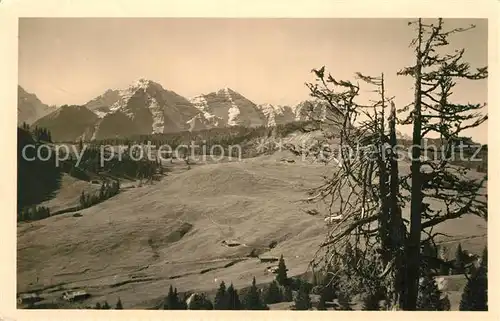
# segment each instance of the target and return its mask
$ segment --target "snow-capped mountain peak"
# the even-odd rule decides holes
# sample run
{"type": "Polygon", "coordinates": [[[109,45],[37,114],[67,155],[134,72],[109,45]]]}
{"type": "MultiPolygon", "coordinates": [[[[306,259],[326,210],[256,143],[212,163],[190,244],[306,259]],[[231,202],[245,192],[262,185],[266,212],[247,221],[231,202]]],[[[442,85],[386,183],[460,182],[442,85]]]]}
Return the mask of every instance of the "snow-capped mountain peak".
{"type": "Polygon", "coordinates": [[[198,109],[205,119],[215,127],[226,126],[249,126],[247,127],[261,126],[266,124],[265,117],[255,104],[237,92],[228,87],[225,87],[214,92],[197,96],[190,100],[193,105],[198,109]]]}
{"type": "Polygon", "coordinates": [[[258,106],[267,120],[267,126],[274,126],[285,123],[290,122],[295,120],[295,114],[292,108],[288,106],[277,105],[267,104],[262,104],[258,106]]]}

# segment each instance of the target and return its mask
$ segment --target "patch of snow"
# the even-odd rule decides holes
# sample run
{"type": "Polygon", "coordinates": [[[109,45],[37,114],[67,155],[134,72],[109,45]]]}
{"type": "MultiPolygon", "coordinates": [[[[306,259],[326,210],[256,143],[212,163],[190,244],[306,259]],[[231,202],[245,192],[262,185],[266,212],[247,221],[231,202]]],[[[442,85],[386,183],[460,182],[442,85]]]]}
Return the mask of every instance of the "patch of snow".
{"type": "Polygon", "coordinates": [[[239,108],[238,107],[234,102],[229,91],[229,88],[225,87],[227,88],[224,88],[224,92],[227,100],[230,102],[231,106],[228,111],[228,125],[230,126],[234,126],[238,125],[237,118],[240,114],[241,113],[239,108]]]}
{"type": "Polygon", "coordinates": [[[147,89],[148,87],[151,83],[151,81],[143,78],[140,78],[131,84],[129,88],[134,89],[147,89]]]}
{"type": "Polygon", "coordinates": [[[101,111],[97,110],[92,111],[100,118],[104,118],[108,113],[101,111]]]}
{"type": "Polygon", "coordinates": [[[153,120],[152,127],[152,132],[153,134],[158,133],[163,133],[164,131],[164,115],[163,111],[159,105],[157,100],[151,96],[150,101],[148,108],[151,111],[153,120]]]}

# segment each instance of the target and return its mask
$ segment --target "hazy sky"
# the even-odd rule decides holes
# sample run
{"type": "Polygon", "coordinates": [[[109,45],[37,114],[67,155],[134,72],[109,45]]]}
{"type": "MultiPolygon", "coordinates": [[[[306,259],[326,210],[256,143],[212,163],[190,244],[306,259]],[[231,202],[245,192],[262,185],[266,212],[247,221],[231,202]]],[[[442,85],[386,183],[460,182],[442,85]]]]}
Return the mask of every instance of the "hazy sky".
{"type": "MultiPolygon", "coordinates": [[[[412,100],[412,82],[409,77],[395,76],[398,70],[413,63],[412,51],[408,46],[413,36],[413,30],[404,19],[197,19],[175,18],[21,18],[19,22],[19,83],[28,91],[34,93],[46,104],[83,104],[107,90],[123,88],[139,78],[146,78],[159,82],[164,87],[188,98],[228,86],[256,103],[286,104],[293,105],[308,98],[308,90],[303,83],[315,80],[309,70],[324,65],[336,78],[351,79],[356,71],[375,76],[384,71],[389,94],[396,96],[396,104],[401,107],[412,100]]],[[[477,28],[449,39],[455,47],[466,48],[465,57],[473,67],[487,65],[487,20],[456,19],[445,21],[445,26],[451,28],[475,23],[477,28]]],[[[487,102],[487,81],[477,81],[456,87],[456,98],[460,101],[487,102]]],[[[480,142],[487,143],[487,127],[483,126],[467,133],[480,142]]]]}

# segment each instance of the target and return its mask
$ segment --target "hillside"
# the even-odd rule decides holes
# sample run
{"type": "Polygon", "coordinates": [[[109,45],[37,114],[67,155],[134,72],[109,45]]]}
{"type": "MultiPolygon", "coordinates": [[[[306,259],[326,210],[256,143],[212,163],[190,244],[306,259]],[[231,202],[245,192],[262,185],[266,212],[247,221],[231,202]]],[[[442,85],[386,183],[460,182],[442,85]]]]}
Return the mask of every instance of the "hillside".
{"type": "MultiPolygon", "coordinates": [[[[270,263],[260,263],[258,259],[247,257],[252,250],[267,256],[285,255],[290,276],[301,274],[307,270],[307,265],[326,232],[322,215],[312,216],[303,212],[310,207],[298,201],[305,198],[307,189],[323,182],[321,176],[332,169],[319,164],[313,164],[287,152],[283,152],[244,160],[240,162],[198,163],[188,170],[182,161],[164,164],[171,168],[171,173],[161,181],[151,185],[129,189],[102,203],[81,211],[82,217],[74,217],[69,213],[30,223],[21,223],[18,228],[18,292],[44,288],[42,294],[52,301],[63,289],[84,288],[94,295],[86,304],[106,300],[114,302],[118,296],[130,308],[151,308],[167,291],[171,283],[181,291],[192,290],[214,290],[221,281],[232,282],[237,288],[249,285],[254,275],[259,283],[271,281],[275,276],[265,270],[270,263]],[[225,240],[235,240],[242,244],[236,247],[226,247],[221,242],[225,240]],[[271,250],[269,244],[276,240],[277,246],[271,250]]],[[[455,236],[451,243],[461,241],[463,249],[480,252],[485,242],[486,222],[479,218],[470,216],[441,225],[439,231],[455,236]]],[[[326,208],[322,205],[313,205],[321,211],[326,208]]]]}
{"type": "Polygon", "coordinates": [[[53,112],[37,120],[32,126],[36,126],[46,128],[50,130],[52,135],[52,139],[56,141],[77,141],[83,134],[86,131],[94,125],[98,118],[98,116],[83,106],[71,105],[72,106],[64,105],[53,112]]]}

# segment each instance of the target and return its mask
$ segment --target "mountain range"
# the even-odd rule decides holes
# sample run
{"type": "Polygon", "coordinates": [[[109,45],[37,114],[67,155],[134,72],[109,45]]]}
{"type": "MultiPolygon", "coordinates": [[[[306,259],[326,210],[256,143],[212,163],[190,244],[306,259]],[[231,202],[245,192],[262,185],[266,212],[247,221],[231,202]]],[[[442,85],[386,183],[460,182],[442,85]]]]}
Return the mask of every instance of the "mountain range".
{"type": "Polygon", "coordinates": [[[18,125],[24,123],[32,123],[38,119],[56,110],[56,107],[47,105],[41,102],[36,95],[27,92],[20,86],[18,86],[18,125]]]}
{"type": "Polygon", "coordinates": [[[56,141],[75,141],[79,139],[90,140],[123,137],[140,134],[169,133],[183,131],[189,131],[236,126],[254,127],[261,126],[273,126],[299,120],[316,119],[326,119],[328,108],[320,102],[306,100],[295,106],[285,106],[266,104],[258,105],[232,89],[225,88],[188,99],[174,92],[163,88],[159,83],[144,79],[139,79],[123,89],[119,90],[110,89],[83,105],[66,105],[56,108],[45,105],[33,94],[27,92],[19,85],[18,112],[18,124],[24,122],[49,129],[56,141]]]}

